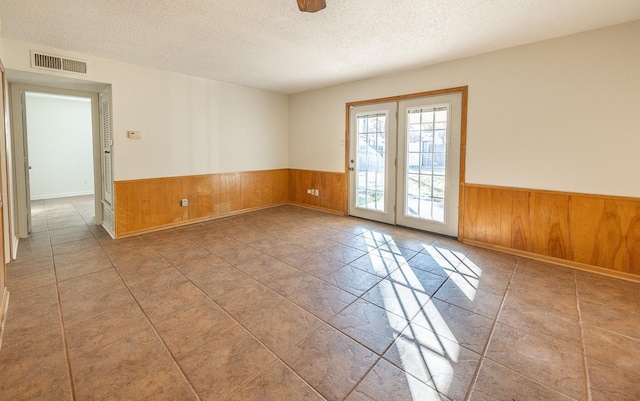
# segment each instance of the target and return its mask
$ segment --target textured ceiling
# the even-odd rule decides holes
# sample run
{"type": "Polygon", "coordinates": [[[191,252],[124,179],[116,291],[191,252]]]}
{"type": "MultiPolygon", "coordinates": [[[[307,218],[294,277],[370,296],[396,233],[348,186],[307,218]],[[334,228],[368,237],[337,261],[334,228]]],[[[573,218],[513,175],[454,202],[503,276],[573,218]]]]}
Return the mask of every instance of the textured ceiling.
{"type": "Polygon", "coordinates": [[[481,53],[640,19],[640,0],[327,0],[327,8],[314,14],[299,12],[296,0],[37,0],[1,0],[2,37],[30,41],[49,46],[217,80],[287,93],[292,93],[397,71],[406,70],[481,53]]]}

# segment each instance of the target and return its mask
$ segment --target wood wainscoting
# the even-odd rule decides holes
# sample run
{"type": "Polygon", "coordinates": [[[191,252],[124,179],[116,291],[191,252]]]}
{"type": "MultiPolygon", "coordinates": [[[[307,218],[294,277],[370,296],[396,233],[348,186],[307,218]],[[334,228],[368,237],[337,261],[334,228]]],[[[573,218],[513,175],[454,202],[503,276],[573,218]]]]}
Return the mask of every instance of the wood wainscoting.
{"type": "Polygon", "coordinates": [[[342,215],[346,215],[347,211],[346,186],[346,175],[341,173],[317,171],[294,169],[289,169],[289,202],[295,204],[342,215]],[[318,196],[312,195],[307,193],[307,189],[314,189],[318,190],[318,196]]]}
{"type": "Polygon", "coordinates": [[[191,176],[157,178],[140,180],[119,181],[115,182],[116,237],[122,237],[191,223],[287,203],[289,195],[289,170],[285,169],[226,173],[191,176]],[[188,206],[181,207],[181,199],[188,199],[188,206]]]}
{"type": "Polygon", "coordinates": [[[636,281],[640,280],[640,199],[620,197],[489,186],[470,184],[464,184],[463,225],[462,240],[466,243],[490,248],[636,281]]]}
{"type": "Polygon", "coordinates": [[[123,237],[192,223],[283,204],[290,203],[343,215],[346,214],[345,174],[330,172],[290,169],[256,171],[227,173],[121,181],[115,181],[115,215],[116,237],[123,237]],[[307,189],[318,189],[318,196],[308,194],[307,189]],[[181,199],[188,199],[188,206],[181,207],[181,199]]]}

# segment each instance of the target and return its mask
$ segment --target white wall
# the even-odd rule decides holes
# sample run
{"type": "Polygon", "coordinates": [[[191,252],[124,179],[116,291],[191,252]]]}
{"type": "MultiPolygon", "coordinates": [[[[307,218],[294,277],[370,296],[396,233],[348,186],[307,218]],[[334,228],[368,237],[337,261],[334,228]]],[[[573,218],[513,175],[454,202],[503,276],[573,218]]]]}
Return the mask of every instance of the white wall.
{"type": "Polygon", "coordinates": [[[89,75],[84,79],[113,84],[114,174],[115,180],[287,167],[342,172],[344,167],[345,102],[467,85],[469,90],[467,182],[471,183],[640,197],[636,173],[640,168],[640,136],[638,118],[640,107],[640,50],[640,21],[428,67],[417,71],[386,76],[289,96],[143,67],[3,38],[3,61],[8,69],[30,71],[29,50],[33,49],[83,59],[89,61],[89,75]],[[141,130],[143,140],[126,139],[126,130],[141,130]]]}
{"type": "Polygon", "coordinates": [[[4,38],[4,64],[11,70],[38,72],[30,67],[30,50],[34,50],[81,59],[88,61],[88,76],[53,72],[42,72],[54,76],[64,76],[112,84],[114,180],[121,180],[253,170],[284,168],[288,167],[288,100],[286,95],[154,69],[4,38]],[[142,131],[142,139],[138,140],[126,138],[127,129],[142,131]]]}
{"type": "Polygon", "coordinates": [[[31,169],[29,174],[31,199],[43,199],[77,195],[94,194],[93,144],[92,129],[91,100],[84,98],[28,92],[25,95],[29,162],[31,169]]]}
{"type": "Polygon", "coordinates": [[[640,197],[637,173],[640,167],[640,21],[454,61],[411,72],[370,79],[290,96],[289,153],[290,168],[344,172],[345,106],[347,102],[468,85],[469,89],[467,167],[467,183],[640,197]]]}

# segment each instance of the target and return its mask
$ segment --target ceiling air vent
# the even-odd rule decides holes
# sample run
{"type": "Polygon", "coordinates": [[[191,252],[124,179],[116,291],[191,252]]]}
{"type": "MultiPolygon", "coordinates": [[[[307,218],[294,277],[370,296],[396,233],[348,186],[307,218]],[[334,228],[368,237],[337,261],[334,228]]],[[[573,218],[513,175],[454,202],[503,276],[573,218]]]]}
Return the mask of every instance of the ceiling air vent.
{"type": "Polygon", "coordinates": [[[31,66],[34,68],[38,68],[62,71],[84,74],[87,74],[87,63],[84,61],[48,54],[32,51],[31,54],[31,66]]]}

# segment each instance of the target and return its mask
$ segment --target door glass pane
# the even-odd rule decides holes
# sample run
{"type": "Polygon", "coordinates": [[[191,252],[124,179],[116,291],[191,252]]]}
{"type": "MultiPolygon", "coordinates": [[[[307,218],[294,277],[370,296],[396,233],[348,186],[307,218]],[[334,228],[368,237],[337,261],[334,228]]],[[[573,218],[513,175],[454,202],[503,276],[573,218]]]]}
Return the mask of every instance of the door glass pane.
{"type": "Polygon", "coordinates": [[[356,207],[380,211],[385,211],[385,202],[386,150],[387,118],[385,113],[357,115],[357,138],[358,148],[356,164],[357,169],[356,182],[356,207]]]}
{"type": "Polygon", "coordinates": [[[407,163],[405,205],[404,216],[412,217],[440,222],[444,222],[445,210],[446,157],[447,147],[447,129],[448,107],[407,109],[407,140],[406,159],[407,163]]]}

